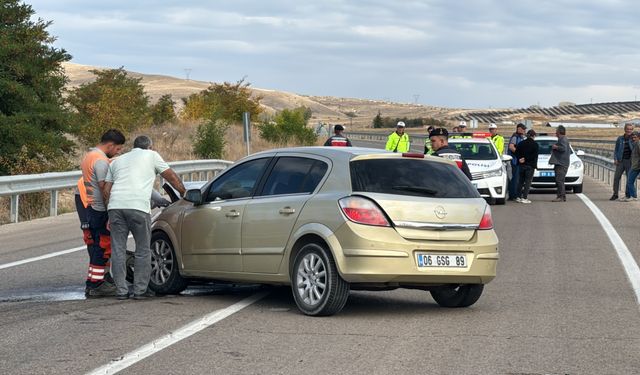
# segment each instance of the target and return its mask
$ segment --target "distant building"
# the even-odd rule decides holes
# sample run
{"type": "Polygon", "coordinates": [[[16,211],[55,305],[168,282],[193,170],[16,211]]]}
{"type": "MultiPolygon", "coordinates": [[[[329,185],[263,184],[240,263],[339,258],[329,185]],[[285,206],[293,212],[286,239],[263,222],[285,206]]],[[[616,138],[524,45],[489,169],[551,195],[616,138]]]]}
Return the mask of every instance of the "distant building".
{"type": "Polygon", "coordinates": [[[630,123],[634,125],[635,126],[640,126],[640,118],[633,118],[635,119],[631,119],[620,121],[618,124],[619,127],[623,127],[625,124],[630,123]]]}
{"type": "Polygon", "coordinates": [[[562,124],[565,128],[617,128],[616,124],[608,123],[594,123],[572,122],[547,122],[546,125],[548,127],[556,128],[562,124]]]}

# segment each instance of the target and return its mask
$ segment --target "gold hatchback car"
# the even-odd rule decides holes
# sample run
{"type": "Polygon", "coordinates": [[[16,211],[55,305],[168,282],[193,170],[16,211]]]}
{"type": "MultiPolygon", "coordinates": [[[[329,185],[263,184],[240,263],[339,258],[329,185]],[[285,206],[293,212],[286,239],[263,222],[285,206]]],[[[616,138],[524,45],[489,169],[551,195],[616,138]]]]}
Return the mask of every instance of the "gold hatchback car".
{"type": "Polygon", "coordinates": [[[160,294],[180,293],[193,281],[211,280],[290,285],[298,308],[306,315],[330,315],[339,312],[346,303],[351,289],[380,290],[407,288],[427,290],[439,305],[449,307],[466,307],[476,303],[483,290],[483,285],[495,278],[498,255],[498,239],[494,231],[490,208],[453,161],[420,154],[405,154],[355,147],[299,147],[261,152],[240,160],[201,188],[188,190],[185,197],[165,209],[153,223],[151,289],[160,294]]]}

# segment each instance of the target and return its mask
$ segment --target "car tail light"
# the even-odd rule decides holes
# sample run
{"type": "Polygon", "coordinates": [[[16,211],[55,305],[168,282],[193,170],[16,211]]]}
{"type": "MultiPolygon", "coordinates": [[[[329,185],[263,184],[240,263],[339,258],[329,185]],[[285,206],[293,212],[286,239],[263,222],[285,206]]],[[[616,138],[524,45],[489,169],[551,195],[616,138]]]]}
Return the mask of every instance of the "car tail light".
{"type": "Polygon", "coordinates": [[[390,226],[390,225],[383,211],[372,201],[364,197],[352,196],[350,197],[346,197],[339,200],[339,205],[346,217],[355,223],[378,226],[390,226]]]}
{"type": "Polygon", "coordinates": [[[455,160],[456,164],[458,167],[458,168],[462,169],[463,168],[463,164],[462,160],[455,160]]]}
{"type": "Polygon", "coordinates": [[[488,230],[493,229],[494,224],[493,223],[490,207],[488,206],[487,206],[484,213],[482,218],[478,227],[479,230],[488,230]]]}

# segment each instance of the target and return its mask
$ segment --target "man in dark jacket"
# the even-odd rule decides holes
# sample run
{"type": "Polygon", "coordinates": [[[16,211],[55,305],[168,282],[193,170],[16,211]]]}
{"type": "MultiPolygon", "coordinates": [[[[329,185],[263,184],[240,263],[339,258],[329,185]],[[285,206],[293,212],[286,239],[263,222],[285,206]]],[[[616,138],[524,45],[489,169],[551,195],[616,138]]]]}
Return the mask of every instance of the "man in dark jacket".
{"type": "Polygon", "coordinates": [[[518,196],[515,201],[522,203],[529,204],[532,202],[528,199],[528,195],[535,170],[537,167],[538,153],[539,145],[535,142],[536,132],[532,129],[527,132],[527,138],[519,143],[516,147],[515,155],[519,166],[519,175],[517,191],[518,196]]]}
{"type": "Polygon", "coordinates": [[[334,126],[334,131],[335,135],[331,137],[325,142],[324,146],[352,146],[352,145],[349,139],[342,134],[345,129],[342,125],[338,124],[334,126]]]}
{"type": "Polygon", "coordinates": [[[548,163],[554,165],[555,180],[557,188],[557,198],[552,201],[555,202],[565,202],[566,200],[565,178],[570,164],[570,146],[566,134],[565,126],[559,125],[556,131],[556,135],[559,139],[555,144],[551,146],[551,156],[548,163]]]}
{"type": "Polygon", "coordinates": [[[463,156],[456,150],[450,147],[448,143],[448,131],[444,128],[437,128],[430,132],[430,139],[433,152],[433,155],[449,159],[455,161],[458,166],[465,175],[472,181],[472,177],[469,168],[463,156]]]}
{"type": "MultiPolygon", "coordinates": [[[[609,200],[614,200],[618,199],[618,193],[620,186],[620,181],[623,174],[629,177],[631,165],[631,152],[633,147],[632,144],[631,135],[634,129],[633,124],[629,123],[624,125],[624,134],[618,137],[616,141],[614,153],[614,162],[616,167],[614,175],[613,188],[613,194],[609,200]]],[[[630,198],[629,190],[625,189],[625,198],[630,198]]]]}

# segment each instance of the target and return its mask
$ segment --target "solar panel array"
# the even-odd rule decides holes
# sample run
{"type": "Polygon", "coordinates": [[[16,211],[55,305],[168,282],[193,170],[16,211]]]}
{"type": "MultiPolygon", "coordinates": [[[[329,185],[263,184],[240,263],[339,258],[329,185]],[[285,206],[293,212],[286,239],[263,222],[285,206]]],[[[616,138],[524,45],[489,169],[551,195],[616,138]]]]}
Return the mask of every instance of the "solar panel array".
{"type": "Polygon", "coordinates": [[[549,117],[549,120],[560,116],[577,115],[624,115],[631,112],[640,112],[640,101],[629,101],[627,102],[616,102],[558,106],[544,108],[540,107],[534,107],[509,110],[493,110],[470,112],[456,116],[456,120],[470,121],[474,119],[484,123],[499,122],[510,116],[521,114],[524,115],[541,115],[549,117]]]}

